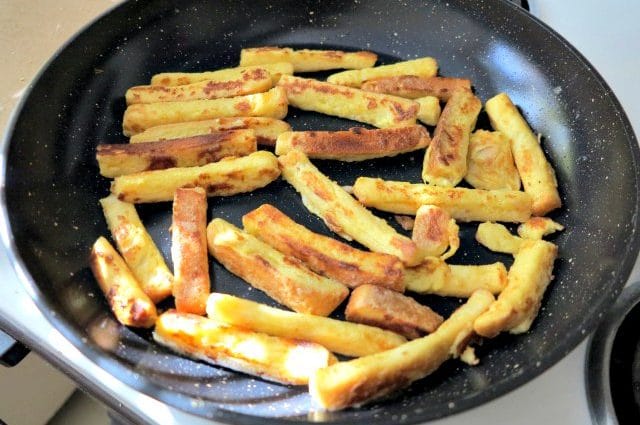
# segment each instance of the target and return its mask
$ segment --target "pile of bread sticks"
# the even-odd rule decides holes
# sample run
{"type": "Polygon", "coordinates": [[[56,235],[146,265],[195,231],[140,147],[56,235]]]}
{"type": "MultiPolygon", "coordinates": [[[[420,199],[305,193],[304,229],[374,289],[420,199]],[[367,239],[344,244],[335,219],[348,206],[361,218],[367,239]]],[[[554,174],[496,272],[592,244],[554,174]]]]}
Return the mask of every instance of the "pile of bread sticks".
{"type": "Polygon", "coordinates": [[[541,238],[564,228],[543,215],[561,206],[554,172],[537,138],[507,95],[502,92],[483,104],[494,131],[474,130],[482,105],[468,79],[437,76],[437,60],[427,57],[377,67],[375,53],[264,47],[242,49],[239,67],[199,73],[166,73],[153,76],[150,85],[127,90],[123,129],[129,144],[100,144],[96,150],[101,175],[112,179],[111,194],[100,201],[117,250],[102,236],[94,243],[89,263],[118,321],[126,326],[154,328],[154,340],[184,355],[285,384],[307,386],[317,406],[332,411],[362,405],[425,377],[450,358],[459,358],[472,365],[478,361],[469,342],[503,332],[524,333],[530,328],[552,276],[558,246],[541,238]],[[242,216],[243,230],[216,216],[207,225],[207,196],[228,196],[260,189],[281,176],[296,189],[309,212],[317,216],[341,239],[358,242],[368,251],[307,229],[268,203],[242,216]],[[361,161],[424,149],[423,182],[388,181],[361,176],[349,187],[340,186],[316,168],[310,159],[361,161]],[[134,204],[173,201],[171,236],[172,273],[138,216],[134,204]],[[454,265],[447,262],[460,246],[458,222],[480,222],[475,239],[492,251],[512,254],[513,264],[454,265]],[[231,272],[271,297],[287,310],[212,291],[216,282],[209,269],[209,254],[231,272]],[[293,131],[285,121],[289,106],[345,118],[375,127],[357,127],[336,131],[293,131]],[[445,319],[404,292],[466,298],[467,302],[445,319]],[[407,234],[402,234],[368,208],[394,213],[407,234]],[[293,73],[346,69],[322,81],[292,75],[293,73]],[[156,304],[172,295],[176,308],[158,314],[156,304]],[[327,317],[348,298],[344,321],[327,317]],[[520,223],[515,236],[501,222],[520,223]],[[418,122],[435,127],[433,136],[418,122]],[[339,362],[335,354],[354,358],[339,362]]]}

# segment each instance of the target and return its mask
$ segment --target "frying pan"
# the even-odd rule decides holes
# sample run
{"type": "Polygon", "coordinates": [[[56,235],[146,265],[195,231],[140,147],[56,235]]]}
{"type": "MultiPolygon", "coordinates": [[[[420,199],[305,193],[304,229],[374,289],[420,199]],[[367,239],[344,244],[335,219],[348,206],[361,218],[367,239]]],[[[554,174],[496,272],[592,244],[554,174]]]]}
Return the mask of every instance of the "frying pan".
{"type": "MultiPolygon", "coordinates": [[[[223,422],[250,424],[314,420],[336,423],[414,423],[447,415],[488,401],[534,378],[574,348],[592,329],[622,289],[638,254],[638,146],[628,121],[613,93],[589,63],[557,34],[525,12],[505,1],[452,0],[427,2],[397,1],[277,1],[271,2],[223,1],[160,1],[130,2],[117,7],[80,33],[49,62],[23,100],[5,139],[2,169],[4,240],[13,263],[43,314],[80,351],[107,372],[137,390],[179,409],[223,422]],[[560,257],[555,266],[555,280],[546,293],[540,314],[529,333],[520,336],[502,335],[486,342],[477,350],[482,364],[472,368],[452,361],[405,391],[366,407],[330,414],[314,413],[305,389],[281,386],[176,356],[151,341],[150,333],[117,326],[87,266],[88,249],[97,236],[109,234],[97,201],[108,193],[109,181],[99,177],[94,155],[96,144],[126,142],[120,131],[126,88],[147,82],[152,74],[172,70],[200,71],[236,65],[240,48],[261,45],[374,50],[383,63],[429,55],[438,58],[441,75],[469,77],[482,101],[502,91],[509,93],[535,131],[543,134],[543,146],[557,173],[564,207],[550,215],[568,228],[552,240],[560,246],[560,257]]],[[[254,193],[209,200],[209,217],[223,217],[239,225],[241,215],[265,202],[273,203],[297,221],[318,232],[329,234],[323,224],[304,209],[297,194],[282,179],[254,193]]],[[[317,161],[319,168],[341,184],[350,184],[360,175],[419,182],[421,153],[353,164],[317,161]]],[[[139,206],[139,214],[167,259],[169,254],[170,203],[139,206]]],[[[461,238],[464,247],[450,262],[461,264],[478,264],[500,260],[510,265],[510,258],[488,252],[473,241],[474,225],[463,225],[461,238]]],[[[232,276],[212,259],[213,289],[275,305],[270,299],[232,276]]],[[[295,129],[336,129],[350,127],[352,122],[291,109],[287,119],[295,129]]],[[[418,299],[446,316],[459,304],[459,300],[425,296],[418,299]]],[[[487,127],[487,119],[481,115],[478,126],[487,127]]]]}

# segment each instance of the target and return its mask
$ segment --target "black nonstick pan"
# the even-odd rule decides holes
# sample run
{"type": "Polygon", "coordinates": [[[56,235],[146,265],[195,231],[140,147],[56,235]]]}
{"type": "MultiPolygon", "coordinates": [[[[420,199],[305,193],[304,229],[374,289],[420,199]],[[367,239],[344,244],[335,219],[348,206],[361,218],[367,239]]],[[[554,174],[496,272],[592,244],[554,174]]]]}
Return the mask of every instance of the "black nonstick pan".
{"type": "MultiPolygon", "coordinates": [[[[506,1],[283,1],[263,2],[239,1],[142,1],[123,4],[90,25],[59,52],[41,74],[22,103],[5,140],[3,184],[4,218],[11,236],[10,255],[44,315],[87,357],[128,385],[167,404],[220,422],[253,424],[311,420],[338,423],[417,423],[477,406],[534,378],[573,349],[593,328],[625,284],[638,253],[638,146],[628,121],[613,94],[590,64],[558,35],[524,11],[506,1]],[[535,131],[541,133],[545,151],[556,170],[564,206],[550,216],[567,227],[552,240],[561,247],[554,280],[546,294],[539,317],[526,335],[501,335],[479,347],[480,366],[471,367],[452,361],[405,391],[364,408],[324,414],[314,413],[305,388],[281,386],[179,357],[152,342],[150,332],[130,330],[115,323],[87,265],[88,249],[98,236],[109,234],[97,201],[108,194],[109,180],[99,177],[94,153],[97,143],[126,143],[120,129],[126,88],[148,82],[153,73],[176,70],[202,71],[237,65],[240,48],[264,45],[373,50],[384,63],[424,56],[437,57],[442,75],[470,78],[483,102],[503,90],[511,96],[535,131]]],[[[209,217],[223,217],[239,225],[242,214],[268,201],[311,229],[329,235],[328,229],[305,209],[295,191],[281,180],[253,193],[226,198],[209,198],[209,217]]],[[[360,163],[316,162],[320,169],[342,184],[351,184],[360,175],[419,182],[422,152],[360,163]]],[[[168,260],[169,254],[170,203],[139,206],[139,214],[168,260]]],[[[449,262],[467,265],[510,260],[507,256],[494,255],[474,242],[475,224],[462,225],[462,250],[449,262]]],[[[215,289],[274,305],[267,297],[244,284],[211,259],[215,289]]],[[[354,123],[291,109],[287,119],[295,129],[345,129],[354,123]]],[[[459,304],[460,300],[421,296],[420,300],[446,316],[459,304]]],[[[486,117],[481,117],[479,127],[487,127],[486,117]]]]}

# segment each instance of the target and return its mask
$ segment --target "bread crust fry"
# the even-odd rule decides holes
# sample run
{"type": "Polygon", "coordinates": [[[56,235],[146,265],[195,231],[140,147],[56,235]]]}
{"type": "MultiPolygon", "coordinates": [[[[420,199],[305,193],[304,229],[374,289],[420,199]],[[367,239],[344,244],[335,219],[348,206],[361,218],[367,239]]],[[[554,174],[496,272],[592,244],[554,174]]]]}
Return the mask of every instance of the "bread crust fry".
{"type": "Polygon", "coordinates": [[[368,68],[357,70],[344,71],[330,75],[326,80],[331,83],[346,86],[359,88],[366,81],[384,77],[389,77],[403,75],[413,75],[423,77],[432,77],[437,74],[438,66],[437,62],[434,58],[428,57],[421,58],[368,68]]]}
{"type": "Polygon", "coordinates": [[[397,257],[392,255],[359,250],[332,238],[312,232],[305,227],[292,220],[272,205],[265,204],[243,216],[242,220],[245,231],[257,237],[286,255],[296,257],[312,270],[317,273],[334,279],[352,288],[365,284],[371,284],[383,286],[396,291],[403,292],[402,275],[404,267],[397,257]]]}
{"type": "Polygon", "coordinates": [[[361,88],[366,91],[382,93],[413,99],[429,96],[437,97],[440,101],[447,102],[451,97],[454,91],[462,89],[471,90],[471,81],[467,79],[447,77],[422,77],[414,75],[398,75],[400,76],[385,77],[367,81],[363,83],[361,88]]]}
{"type": "Polygon", "coordinates": [[[100,200],[101,205],[108,227],[125,262],[143,291],[155,304],[170,296],[173,283],[173,276],[166,264],[162,255],[140,219],[134,205],[120,200],[112,194],[100,200]]]}
{"type": "Polygon", "coordinates": [[[281,87],[275,87],[266,92],[228,98],[200,100],[130,104],[125,111],[123,118],[123,134],[128,137],[144,131],[149,128],[159,125],[204,120],[224,117],[261,116],[279,119],[285,118],[288,110],[287,95],[281,87]]]}
{"type": "Polygon", "coordinates": [[[289,76],[282,76],[277,85],[285,89],[287,98],[290,105],[304,110],[308,110],[370,124],[379,128],[400,127],[415,124],[419,108],[419,104],[411,100],[389,95],[367,92],[357,89],[311,79],[289,76]]]}
{"type": "Polygon", "coordinates": [[[109,178],[145,171],[179,167],[201,166],[231,156],[239,157],[248,155],[256,151],[257,147],[255,133],[251,130],[228,130],[202,135],[151,143],[121,144],[101,144],[97,146],[96,158],[100,169],[100,174],[109,178]]]}
{"type": "Polygon", "coordinates": [[[116,177],[111,184],[111,192],[121,200],[133,203],[142,203],[172,201],[176,188],[185,187],[203,187],[206,191],[208,196],[226,196],[251,191],[265,186],[277,178],[280,174],[276,157],[268,151],[258,151],[240,158],[230,157],[218,162],[198,167],[171,168],[169,169],[148,171],[116,177]]]}
{"type": "Polygon", "coordinates": [[[480,244],[493,251],[515,255],[520,249],[522,247],[523,239],[514,235],[503,225],[499,223],[487,222],[479,223],[476,233],[475,238],[480,244]]]}
{"type": "Polygon", "coordinates": [[[242,49],[240,55],[240,66],[258,65],[276,62],[290,62],[293,66],[294,72],[310,72],[337,69],[359,69],[373,66],[377,60],[377,56],[374,52],[365,51],[347,52],[336,50],[294,49],[287,47],[262,46],[264,47],[248,48],[242,49]]]}
{"type": "Polygon", "coordinates": [[[314,401],[324,409],[333,411],[364,404],[407,386],[411,383],[428,375],[437,369],[443,362],[452,357],[458,357],[466,346],[473,333],[473,321],[490,307],[495,298],[488,292],[480,290],[475,293],[431,334],[383,352],[336,364],[316,370],[309,380],[309,391],[314,401]]]}
{"type": "Polygon", "coordinates": [[[280,134],[276,143],[276,155],[282,155],[294,149],[301,151],[310,158],[339,160],[344,161],[361,161],[376,158],[393,156],[427,147],[431,140],[428,132],[423,126],[417,125],[403,127],[378,129],[369,129],[358,127],[340,131],[293,131],[280,134]]]}
{"type": "Polygon", "coordinates": [[[420,265],[410,268],[406,268],[403,277],[406,290],[422,294],[431,294],[450,297],[467,298],[478,289],[486,290],[495,295],[499,294],[505,287],[507,283],[507,270],[503,263],[499,262],[481,265],[449,265],[443,259],[436,257],[428,257],[420,265]]]}
{"type": "Polygon", "coordinates": [[[150,84],[164,86],[177,86],[186,85],[203,81],[214,81],[218,82],[222,81],[235,80],[243,77],[247,72],[251,72],[255,69],[265,69],[270,73],[273,83],[276,84],[282,74],[293,75],[293,64],[286,62],[273,63],[263,64],[259,66],[242,66],[231,68],[227,68],[214,71],[196,72],[189,73],[183,72],[171,72],[155,74],[151,79],[150,84]]]}
{"type": "Polygon", "coordinates": [[[419,104],[419,111],[417,117],[418,120],[427,125],[432,126],[436,126],[440,118],[442,110],[441,108],[439,99],[437,97],[429,96],[417,98],[413,100],[419,104]]]}
{"type": "Polygon", "coordinates": [[[290,125],[284,121],[278,119],[265,117],[223,117],[210,120],[195,121],[162,125],[151,127],[141,133],[131,136],[130,143],[154,142],[209,134],[215,133],[220,131],[235,130],[253,130],[258,144],[260,145],[275,146],[276,140],[280,133],[291,130],[290,125]]]}
{"type": "Polygon", "coordinates": [[[502,133],[483,130],[477,130],[470,136],[467,160],[468,165],[465,179],[473,188],[489,190],[520,190],[521,183],[519,174],[513,159],[510,142],[502,133]]]}
{"type": "Polygon", "coordinates": [[[467,173],[467,160],[469,139],[482,106],[481,102],[470,90],[460,89],[454,92],[444,108],[436,127],[432,142],[427,149],[423,164],[422,177],[425,182],[434,185],[446,187],[454,187],[462,180],[467,173]]]}
{"type": "Polygon", "coordinates": [[[213,293],[209,298],[207,305],[207,313],[209,317],[231,325],[276,336],[317,343],[336,353],[353,357],[357,357],[372,354],[396,347],[407,341],[399,334],[375,327],[314,315],[286,311],[237,297],[225,294],[213,293]]]}
{"type": "Polygon", "coordinates": [[[132,87],[127,90],[125,97],[127,105],[138,103],[147,103],[198,100],[225,98],[263,92],[272,88],[274,83],[270,73],[264,68],[258,67],[254,68],[241,70],[236,78],[221,80],[206,80],[178,86],[146,85],[132,87]]]}
{"type": "Polygon", "coordinates": [[[541,239],[546,236],[555,232],[564,230],[564,226],[547,217],[533,217],[520,225],[517,230],[519,236],[526,239],[541,239]]]}
{"type": "Polygon", "coordinates": [[[269,381],[290,385],[307,385],[310,375],[316,370],[334,363],[338,360],[325,348],[317,344],[271,336],[238,328],[226,326],[209,319],[197,315],[169,310],[158,317],[153,335],[155,341],[183,355],[215,365],[256,376],[269,381]]]}
{"type": "Polygon", "coordinates": [[[207,199],[205,190],[199,187],[193,188],[178,188],[174,194],[171,234],[172,239],[171,252],[174,269],[174,280],[172,290],[177,311],[202,315],[206,313],[206,304],[210,289],[210,277],[209,273],[206,228],[207,199]]]}
{"type": "Polygon", "coordinates": [[[157,316],[157,312],[154,304],[151,300],[143,291],[122,258],[104,237],[99,237],[92,247],[89,263],[94,275],[116,318],[120,323],[127,326],[148,328],[153,326],[157,316]]]}
{"type": "Polygon", "coordinates": [[[373,251],[394,255],[400,259],[405,265],[417,265],[422,259],[414,242],[407,237],[399,234],[384,220],[375,216],[336,183],[332,181],[315,167],[301,151],[293,150],[277,159],[282,169],[283,178],[292,185],[301,195],[303,203],[308,210],[321,218],[331,230],[348,240],[355,240],[373,251]]]}
{"type": "Polygon", "coordinates": [[[524,240],[520,249],[515,255],[513,263],[509,271],[506,286],[490,309],[474,321],[474,329],[480,336],[493,337],[504,330],[514,334],[524,333],[528,331],[538,313],[544,292],[553,278],[553,266],[558,250],[557,246],[549,242],[541,240],[524,240]]]}
{"type": "Polygon", "coordinates": [[[510,141],[513,155],[524,189],[532,198],[533,202],[532,211],[534,216],[542,216],[561,206],[561,201],[557,186],[557,182],[554,169],[547,160],[541,146],[540,142],[507,94],[501,93],[488,100],[485,105],[485,109],[489,117],[491,124],[494,129],[503,133],[510,141]]]}
{"type": "Polygon", "coordinates": [[[353,192],[356,197],[363,205],[396,214],[415,215],[419,207],[423,205],[434,205],[444,209],[457,221],[485,221],[526,222],[531,216],[531,198],[526,192],[505,190],[497,191],[491,191],[458,187],[450,188],[396,181],[387,181],[380,179],[364,177],[359,177],[353,185],[353,192]]]}
{"type": "Polygon", "coordinates": [[[207,237],[209,252],[229,271],[245,280],[250,285],[265,292],[275,300],[297,312],[325,316],[329,315],[348,295],[348,288],[337,281],[318,275],[310,270],[294,257],[286,256],[269,245],[220,218],[216,218],[207,225],[207,237]]]}
{"type": "Polygon", "coordinates": [[[377,327],[395,332],[404,336],[409,339],[415,339],[435,331],[444,319],[428,307],[419,303],[411,298],[385,288],[372,285],[362,285],[352,291],[350,298],[345,310],[345,317],[349,321],[377,327]]]}

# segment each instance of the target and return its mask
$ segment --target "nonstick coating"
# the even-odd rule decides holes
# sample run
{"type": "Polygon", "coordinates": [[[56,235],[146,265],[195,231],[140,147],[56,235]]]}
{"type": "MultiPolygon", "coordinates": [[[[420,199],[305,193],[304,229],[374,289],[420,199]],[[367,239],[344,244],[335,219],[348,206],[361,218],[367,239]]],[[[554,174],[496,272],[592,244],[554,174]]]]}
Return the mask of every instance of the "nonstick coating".
{"type": "MultiPolygon", "coordinates": [[[[42,311],[69,340],[98,365],[136,389],[180,409],[225,422],[264,423],[264,417],[343,423],[414,423],[450,414],[482,403],[525,383],[562,358],[588,334],[622,289],[637,255],[638,147],[629,124],[613,94],[590,65],[561,38],[525,12],[507,2],[450,0],[424,3],[386,1],[297,1],[267,3],[252,1],[148,1],[123,4],[90,26],[63,49],[38,79],[24,103],[9,138],[6,168],[6,209],[15,243],[16,267],[28,271],[28,284],[42,311]],[[240,48],[263,45],[374,50],[384,62],[427,56],[438,58],[441,75],[469,77],[482,101],[502,91],[509,93],[535,131],[542,134],[545,151],[557,171],[564,207],[550,215],[567,229],[553,239],[561,247],[554,280],[546,294],[540,315],[526,335],[503,335],[480,346],[481,365],[472,368],[453,360],[398,395],[366,407],[332,414],[310,413],[310,401],[305,388],[281,386],[179,357],[153,343],[148,332],[133,331],[116,324],[87,266],[88,249],[98,236],[109,234],[97,201],[108,194],[109,181],[98,176],[94,150],[98,143],[125,143],[120,129],[126,88],[147,83],[153,73],[178,70],[199,71],[237,65],[240,48]]],[[[322,222],[307,212],[294,190],[281,180],[253,193],[226,198],[209,198],[209,217],[223,217],[239,225],[241,215],[267,201],[315,231],[329,234],[322,222]]],[[[317,162],[321,169],[342,184],[350,184],[360,175],[419,182],[422,153],[360,163],[317,162]]],[[[169,260],[170,203],[139,206],[141,218],[169,260]]],[[[490,253],[472,240],[476,224],[461,226],[464,247],[450,262],[464,264],[510,261],[508,257],[490,253]]],[[[275,305],[271,300],[234,277],[213,260],[214,289],[275,305]]],[[[345,129],[355,123],[291,109],[287,119],[295,129],[345,129]]],[[[446,316],[462,301],[435,297],[421,299],[446,316]]],[[[478,124],[487,128],[486,116],[478,124]]]]}

